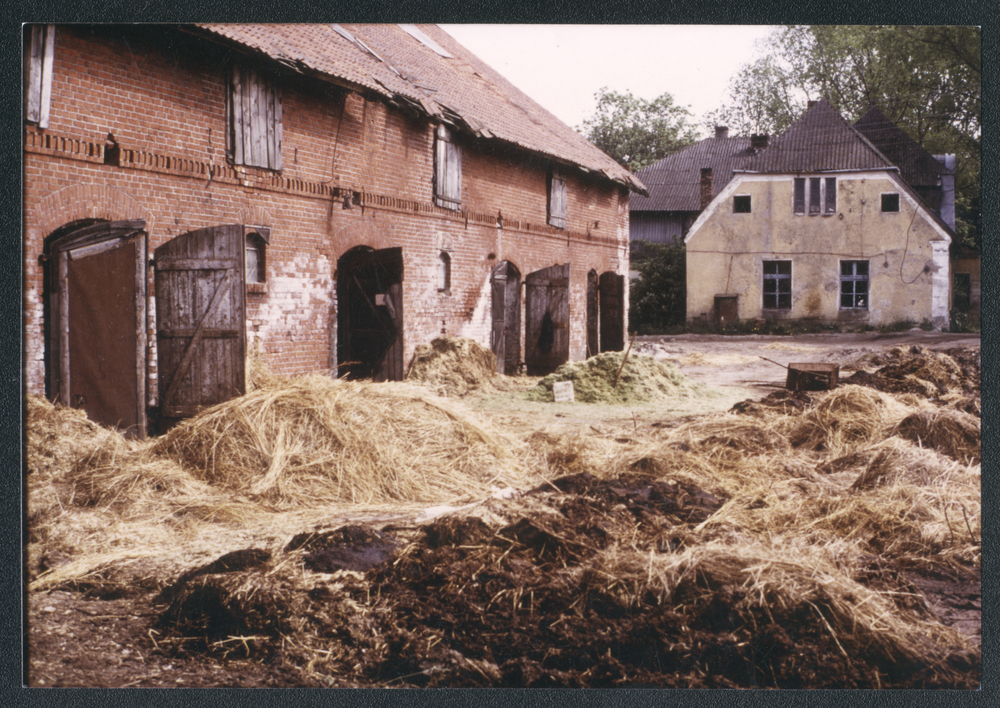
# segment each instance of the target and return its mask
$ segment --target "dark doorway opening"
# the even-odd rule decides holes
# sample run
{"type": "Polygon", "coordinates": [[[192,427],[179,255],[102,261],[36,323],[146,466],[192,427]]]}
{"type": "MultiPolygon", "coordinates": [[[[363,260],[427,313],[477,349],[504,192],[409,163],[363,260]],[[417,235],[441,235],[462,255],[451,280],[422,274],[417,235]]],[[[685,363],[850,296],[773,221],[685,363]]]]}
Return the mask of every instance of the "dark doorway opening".
{"type": "Polygon", "coordinates": [[[600,302],[599,277],[595,269],[591,269],[587,277],[587,358],[592,357],[600,352],[600,329],[599,325],[600,319],[599,312],[600,302]]]}
{"type": "Polygon", "coordinates": [[[497,373],[513,375],[519,371],[521,350],[520,346],[521,300],[520,295],[521,281],[520,272],[511,262],[503,261],[492,270],[492,313],[491,348],[496,357],[497,373]]]}
{"type": "Polygon", "coordinates": [[[91,420],[105,426],[114,427],[131,436],[146,437],[146,234],[144,220],[110,222],[86,221],[69,224],[53,233],[47,241],[45,255],[46,389],[49,398],[64,405],[83,409],[91,420]]]}
{"type": "Polygon", "coordinates": [[[403,301],[402,294],[403,260],[401,248],[375,250],[368,247],[358,247],[349,251],[338,260],[337,273],[337,357],[339,376],[354,379],[370,378],[375,381],[397,381],[403,379],[403,301]]]}
{"type": "Polygon", "coordinates": [[[599,282],[600,298],[600,351],[621,351],[624,347],[624,276],[609,271],[601,274],[599,282]]]}

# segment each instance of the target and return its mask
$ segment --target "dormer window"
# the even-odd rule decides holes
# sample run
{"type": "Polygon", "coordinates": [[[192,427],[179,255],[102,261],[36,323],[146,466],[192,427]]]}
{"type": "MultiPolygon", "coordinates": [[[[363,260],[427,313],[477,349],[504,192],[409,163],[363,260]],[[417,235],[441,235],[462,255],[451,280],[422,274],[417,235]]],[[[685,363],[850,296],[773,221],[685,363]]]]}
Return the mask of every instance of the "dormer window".
{"type": "Polygon", "coordinates": [[[229,117],[229,127],[227,145],[229,156],[233,164],[257,167],[281,171],[282,117],[282,100],[273,75],[257,69],[234,64],[231,71],[227,105],[229,117]]]}

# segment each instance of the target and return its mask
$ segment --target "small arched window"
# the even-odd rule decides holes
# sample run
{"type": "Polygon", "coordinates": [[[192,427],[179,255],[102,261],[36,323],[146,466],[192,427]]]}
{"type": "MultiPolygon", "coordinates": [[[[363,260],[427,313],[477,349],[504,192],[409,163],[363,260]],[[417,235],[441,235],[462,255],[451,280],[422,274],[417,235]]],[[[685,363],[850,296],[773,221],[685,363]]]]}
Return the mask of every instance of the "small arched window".
{"type": "Polygon", "coordinates": [[[441,251],[439,255],[438,270],[438,288],[439,292],[446,292],[450,291],[451,283],[451,256],[445,251],[441,251]]]}
{"type": "Polygon", "coordinates": [[[263,284],[265,281],[266,267],[266,243],[264,238],[256,231],[251,231],[246,234],[245,241],[246,275],[246,282],[249,284],[256,283],[263,284]]]}

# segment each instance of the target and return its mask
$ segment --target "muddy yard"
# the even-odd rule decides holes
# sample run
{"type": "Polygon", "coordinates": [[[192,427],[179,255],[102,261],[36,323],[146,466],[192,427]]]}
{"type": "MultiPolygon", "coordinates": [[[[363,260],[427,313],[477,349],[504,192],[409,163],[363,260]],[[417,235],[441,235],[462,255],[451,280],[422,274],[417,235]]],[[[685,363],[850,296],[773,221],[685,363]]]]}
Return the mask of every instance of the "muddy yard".
{"type": "MultiPolygon", "coordinates": [[[[253,392],[147,443],[128,441],[72,412],[29,400],[26,685],[37,687],[425,687],[978,688],[981,675],[979,337],[908,332],[787,337],[676,336],[639,339],[631,355],[653,360],[637,373],[622,367],[637,393],[628,402],[550,403],[538,379],[471,374],[373,386],[317,378],[294,383],[261,376],[253,392]],[[841,384],[831,391],[786,391],[784,363],[836,363],[841,384]],[[636,377],[657,380],[644,390],[636,377]]],[[[586,369],[568,375],[586,392],[586,369]]]]}

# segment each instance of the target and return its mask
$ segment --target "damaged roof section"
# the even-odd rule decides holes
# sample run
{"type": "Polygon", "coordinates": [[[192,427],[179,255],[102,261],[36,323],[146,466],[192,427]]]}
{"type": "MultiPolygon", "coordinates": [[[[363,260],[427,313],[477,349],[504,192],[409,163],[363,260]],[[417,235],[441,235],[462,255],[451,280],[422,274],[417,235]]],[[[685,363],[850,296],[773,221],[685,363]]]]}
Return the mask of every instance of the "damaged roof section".
{"type": "Polygon", "coordinates": [[[317,74],[349,88],[371,92],[394,104],[405,106],[436,121],[448,123],[479,138],[502,141],[607,178],[643,195],[648,193],[640,180],[503,78],[436,25],[349,24],[270,25],[254,24],[205,24],[199,28],[261,53],[300,72],[317,74]]]}

